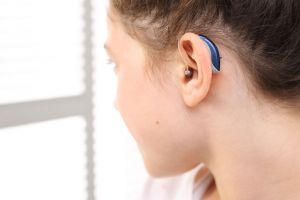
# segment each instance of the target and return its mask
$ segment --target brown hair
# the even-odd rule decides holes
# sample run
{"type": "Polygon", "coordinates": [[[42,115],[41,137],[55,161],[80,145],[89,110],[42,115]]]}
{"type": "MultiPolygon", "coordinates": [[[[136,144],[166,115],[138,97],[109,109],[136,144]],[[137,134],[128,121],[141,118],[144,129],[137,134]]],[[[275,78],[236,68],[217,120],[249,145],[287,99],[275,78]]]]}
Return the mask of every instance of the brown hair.
{"type": "Polygon", "coordinates": [[[112,7],[116,10],[121,17],[122,21],[130,35],[135,37],[147,46],[147,51],[163,53],[162,52],[176,48],[178,40],[185,32],[192,32],[205,35],[212,39],[217,43],[229,44],[243,62],[253,81],[255,86],[259,88],[263,93],[299,107],[300,99],[300,0],[111,0],[112,7]]]}

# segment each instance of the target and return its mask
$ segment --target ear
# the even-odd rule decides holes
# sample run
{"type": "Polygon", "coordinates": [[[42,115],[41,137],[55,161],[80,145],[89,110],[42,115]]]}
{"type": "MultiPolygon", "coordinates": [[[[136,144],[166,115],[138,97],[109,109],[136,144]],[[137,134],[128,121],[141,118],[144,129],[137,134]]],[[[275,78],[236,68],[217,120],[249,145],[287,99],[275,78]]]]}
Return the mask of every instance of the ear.
{"type": "Polygon", "coordinates": [[[200,103],[207,95],[209,91],[211,83],[212,77],[212,64],[210,52],[209,48],[205,42],[197,34],[191,33],[185,33],[180,39],[178,43],[178,48],[180,55],[182,63],[183,61],[182,69],[179,70],[180,83],[182,90],[182,94],[185,104],[190,107],[194,107],[200,103]],[[185,76],[185,70],[189,68],[193,71],[193,76],[189,77],[185,76]]]}

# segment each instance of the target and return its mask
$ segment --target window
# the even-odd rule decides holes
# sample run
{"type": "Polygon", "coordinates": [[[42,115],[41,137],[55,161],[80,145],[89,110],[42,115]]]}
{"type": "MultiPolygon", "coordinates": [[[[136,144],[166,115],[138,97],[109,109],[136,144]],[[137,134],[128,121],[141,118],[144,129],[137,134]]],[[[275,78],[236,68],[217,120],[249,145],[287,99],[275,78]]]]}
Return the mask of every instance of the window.
{"type": "Polygon", "coordinates": [[[0,0],[0,147],[0,185],[1,189],[0,199],[12,200],[27,199],[35,200],[46,199],[64,200],[69,199],[95,199],[94,195],[93,128],[93,105],[92,101],[93,95],[92,67],[91,8],[91,0],[0,0]]]}

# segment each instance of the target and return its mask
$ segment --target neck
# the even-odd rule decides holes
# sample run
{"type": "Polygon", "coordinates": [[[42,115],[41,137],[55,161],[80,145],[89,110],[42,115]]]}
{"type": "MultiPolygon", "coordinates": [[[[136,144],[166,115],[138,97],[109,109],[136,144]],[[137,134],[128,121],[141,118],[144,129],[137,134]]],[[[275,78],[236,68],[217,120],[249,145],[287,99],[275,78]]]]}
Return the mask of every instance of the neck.
{"type": "Polygon", "coordinates": [[[283,199],[296,200],[300,199],[300,161],[299,157],[300,153],[300,118],[288,118],[286,114],[275,115],[269,114],[264,116],[257,114],[252,119],[248,112],[244,125],[240,119],[234,127],[227,128],[227,132],[220,137],[219,134],[212,152],[211,159],[206,164],[214,176],[219,195],[222,200],[255,200],[253,199],[266,200],[283,199]],[[238,135],[239,139],[236,137],[229,137],[233,135],[238,135]]]}

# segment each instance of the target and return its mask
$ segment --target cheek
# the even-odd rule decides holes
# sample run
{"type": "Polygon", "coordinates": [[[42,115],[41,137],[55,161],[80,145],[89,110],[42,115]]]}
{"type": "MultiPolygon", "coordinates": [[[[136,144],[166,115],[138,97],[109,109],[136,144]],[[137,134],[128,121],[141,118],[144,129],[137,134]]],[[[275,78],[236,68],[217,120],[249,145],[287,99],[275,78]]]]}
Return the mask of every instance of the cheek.
{"type": "Polygon", "coordinates": [[[195,160],[196,156],[193,148],[190,144],[193,137],[189,137],[189,132],[186,128],[183,115],[178,115],[178,113],[183,113],[182,108],[182,104],[178,100],[177,91],[174,89],[167,91],[155,86],[149,82],[141,73],[122,72],[120,69],[118,76],[118,85],[117,100],[119,112],[136,141],[143,155],[145,163],[149,171],[153,176],[157,176],[171,174],[176,174],[190,169],[198,163],[195,160]]]}
{"type": "Polygon", "coordinates": [[[139,133],[145,132],[147,127],[145,125],[151,121],[150,117],[151,115],[151,106],[149,103],[149,99],[151,98],[151,94],[149,92],[148,86],[145,82],[142,72],[136,71],[124,70],[120,69],[118,73],[118,85],[116,101],[118,109],[122,117],[131,133],[135,136],[139,133]]]}
{"type": "Polygon", "coordinates": [[[135,75],[134,71],[132,70],[127,66],[120,66],[117,72],[117,92],[116,101],[118,109],[124,120],[125,119],[130,118],[132,111],[135,107],[134,105],[135,103],[135,98],[138,94],[140,89],[140,84],[135,84],[137,81],[140,82],[139,77],[135,75]]]}

